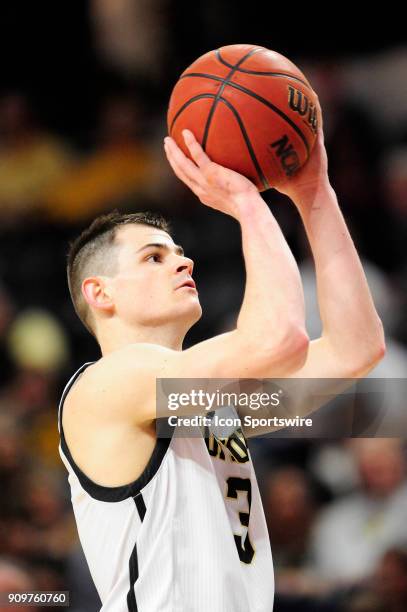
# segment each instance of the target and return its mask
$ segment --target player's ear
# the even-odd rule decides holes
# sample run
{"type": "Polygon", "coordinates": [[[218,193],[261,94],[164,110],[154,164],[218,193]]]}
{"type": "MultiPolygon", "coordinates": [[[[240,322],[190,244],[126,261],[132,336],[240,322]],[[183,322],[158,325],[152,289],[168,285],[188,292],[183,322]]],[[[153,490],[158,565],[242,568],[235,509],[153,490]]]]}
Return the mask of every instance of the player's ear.
{"type": "Polygon", "coordinates": [[[82,293],[87,303],[91,306],[97,309],[106,310],[112,309],[114,305],[111,292],[104,278],[100,276],[96,276],[92,277],[89,277],[84,280],[82,284],[82,293]]]}

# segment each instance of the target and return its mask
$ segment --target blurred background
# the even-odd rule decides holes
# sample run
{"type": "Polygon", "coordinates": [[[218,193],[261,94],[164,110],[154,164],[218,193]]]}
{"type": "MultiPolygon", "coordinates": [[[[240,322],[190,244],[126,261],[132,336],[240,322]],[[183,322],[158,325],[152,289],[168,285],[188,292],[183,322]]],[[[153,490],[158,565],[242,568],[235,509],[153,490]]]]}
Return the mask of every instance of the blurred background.
{"type": "MultiPolygon", "coordinates": [[[[99,213],[116,208],[123,211],[158,210],[171,219],[176,239],[196,262],[195,272],[205,316],[188,335],[186,346],[233,327],[244,287],[239,228],[233,220],[206,208],[172,175],[163,153],[162,140],[166,132],[166,110],[172,87],[185,67],[204,52],[229,43],[256,43],[287,55],[303,70],[319,95],[323,110],[330,176],[363,262],[387,337],[387,356],[370,376],[393,379],[407,377],[407,251],[407,42],[394,12],[357,20],[351,7],[342,4],[333,15],[327,7],[318,12],[313,6],[277,8],[263,1],[241,4],[227,0],[191,4],[183,0],[93,0],[39,5],[15,0],[0,7],[2,70],[0,89],[0,590],[70,590],[73,612],[95,612],[101,607],[79,545],[70,502],[66,473],[58,455],[57,406],[63,386],[82,362],[99,359],[98,347],[75,316],[66,285],[65,262],[68,242],[99,213]]],[[[275,612],[407,612],[407,447],[403,439],[254,440],[251,445],[265,507],[275,564],[276,582],[275,612]]],[[[308,329],[312,338],[320,332],[312,262],[298,215],[290,202],[272,189],[264,196],[281,225],[301,268],[307,304],[308,329]]],[[[404,394],[395,395],[393,405],[401,416],[406,408],[404,394]]]]}

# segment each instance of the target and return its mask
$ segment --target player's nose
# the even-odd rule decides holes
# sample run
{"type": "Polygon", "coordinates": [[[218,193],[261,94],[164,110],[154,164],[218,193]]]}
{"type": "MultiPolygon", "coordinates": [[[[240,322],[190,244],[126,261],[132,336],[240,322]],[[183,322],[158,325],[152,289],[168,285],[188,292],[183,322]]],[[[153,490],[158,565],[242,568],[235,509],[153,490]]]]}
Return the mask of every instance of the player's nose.
{"type": "Polygon", "coordinates": [[[177,261],[176,273],[186,270],[190,276],[192,276],[193,268],[194,268],[194,264],[193,260],[184,256],[180,256],[182,261],[178,262],[177,261]]]}

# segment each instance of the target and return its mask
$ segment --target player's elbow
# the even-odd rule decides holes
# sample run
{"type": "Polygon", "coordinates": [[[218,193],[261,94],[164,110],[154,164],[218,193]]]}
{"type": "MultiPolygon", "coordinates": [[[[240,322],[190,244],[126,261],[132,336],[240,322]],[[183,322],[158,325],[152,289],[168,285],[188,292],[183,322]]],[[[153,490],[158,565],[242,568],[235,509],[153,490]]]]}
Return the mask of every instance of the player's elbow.
{"type": "Polygon", "coordinates": [[[383,325],[380,319],[378,321],[378,329],[376,337],[373,345],[372,356],[376,364],[380,362],[384,358],[386,354],[386,343],[383,325]]]}
{"type": "Polygon", "coordinates": [[[384,357],[386,353],[386,345],[384,332],[382,323],[380,319],[378,319],[374,332],[370,336],[363,351],[360,352],[359,358],[353,365],[351,375],[356,378],[364,376],[374,368],[384,357]]]}
{"type": "Polygon", "coordinates": [[[297,326],[289,328],[279,347],[279,358],[282,362],[286,374],[290,374],[298,370],[304,365],[307,358],[310,340],[305,328],[297,326]]]}
{"type": "Polygon", "coordinates": [[[367,360],[374,366],[382,360],[386,353],[386,346],[385,339],[384,330],[382,322],[378,316],[375,325],[372,329],[369,339],[369,348],[367,356],[367,360]]]}
{"type": "Polygon", "coordinates": [[[379,362],[383,359],[386,353],[386,347],[384,343],[376,346],[374,350],[372,349],[371,353],[367,357],[360,365],[353,376],[357,377],[364,376],[377,366],[379,362]]]}
{"type": "Polygon", "coordinates": [[[300,369],[304,364],[306,360],[310,341],[307,333],[304,328],[294,325],[288,327],[284,333],[276,340],[265,346],[261,366],[264,372],[259,376],[268,377],[275,377],[288,375],[300,369]]]}

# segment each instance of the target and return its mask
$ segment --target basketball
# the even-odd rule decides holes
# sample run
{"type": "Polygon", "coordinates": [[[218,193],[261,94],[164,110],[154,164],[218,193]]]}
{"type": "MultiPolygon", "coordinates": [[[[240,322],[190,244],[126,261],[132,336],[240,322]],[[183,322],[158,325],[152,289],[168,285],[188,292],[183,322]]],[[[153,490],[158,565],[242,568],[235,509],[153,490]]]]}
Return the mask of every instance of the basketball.
{"type": "Polygon", "coordinates": [[[286,181],[298,171],[308,160],[316,139],[319,114],[316,95],[307,79],[295,64],[279,53],[256,45],[236,44],[208,52],[191,64],[182,74],[172,91],[168,111],[168,132],[185,154],[189,156],[182,134],[183,129],[191,130],[212,161],[239,172],[251,180],[261,192],[286,181]]]}

